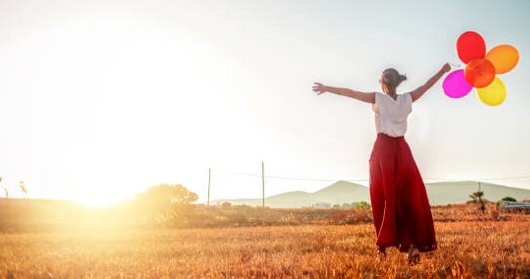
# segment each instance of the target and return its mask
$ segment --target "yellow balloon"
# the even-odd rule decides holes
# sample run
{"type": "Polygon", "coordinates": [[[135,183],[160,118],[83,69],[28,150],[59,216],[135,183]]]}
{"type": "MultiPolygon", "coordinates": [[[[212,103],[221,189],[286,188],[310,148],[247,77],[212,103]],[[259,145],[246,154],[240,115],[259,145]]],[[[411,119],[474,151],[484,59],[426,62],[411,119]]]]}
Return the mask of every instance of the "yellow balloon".
{"type": "Polygon", "coordinates": [[[488,105],[495,106],[501,104],[505,100],[506,96],[506,88],[504,84],[500,78],[496,77],[493,82],[489,85],[485,87],[481,88],[477,88],[477,94],[480,100],[484,103],[488,105]]]}
{"type": "Polygon", "coordinates": [[[518,50],[514,47],[510,45],[505,44],[503,45],[499,45],[492,48],[486,55],[486,59],[490,61],[494,66],[497,74],[500,74],[508,72],[516,66],[519,60],[519,54],[518,50]]]}

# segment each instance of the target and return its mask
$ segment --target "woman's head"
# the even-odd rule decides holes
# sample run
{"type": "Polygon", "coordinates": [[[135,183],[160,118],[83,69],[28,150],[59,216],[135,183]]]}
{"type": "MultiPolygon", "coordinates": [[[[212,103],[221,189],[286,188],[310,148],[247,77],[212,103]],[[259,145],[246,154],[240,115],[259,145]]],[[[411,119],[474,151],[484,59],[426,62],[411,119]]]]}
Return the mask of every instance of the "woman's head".
{"type": "Polygon", "coordinates": [[[389,68],[383,71],[383,72],[380,80],[382,89],[385,93],[395,93],[396,89],[400,84],[402,82],[406,80],[407,78],[406,76],[399,73],[396,69],[392,68],[389,68]]]}

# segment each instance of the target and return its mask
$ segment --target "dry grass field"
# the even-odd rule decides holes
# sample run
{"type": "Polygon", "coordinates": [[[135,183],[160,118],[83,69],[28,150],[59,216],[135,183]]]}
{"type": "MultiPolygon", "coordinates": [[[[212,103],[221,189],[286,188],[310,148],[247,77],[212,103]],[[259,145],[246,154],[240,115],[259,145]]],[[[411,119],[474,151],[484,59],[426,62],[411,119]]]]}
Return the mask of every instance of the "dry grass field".
{"type": "Polygon", "coordinates": [[[446,222],[435,222],[440,249],[432,253],[422,254],[420,264],[413,266],[408,266],[405,255],[391,249],[386,258],[379,258],[375,250],[373,226],[369,224],[343,225],[313,225],[224,228],[205,228],[162,230],[126,230],[108,231],[101,228],[83,232],[5,233],[0,236],[0,278],[324,278],[530,278],[530,219],[528,215],[521,215],[502,221],[483,221],[479,220],[446,222]]]}

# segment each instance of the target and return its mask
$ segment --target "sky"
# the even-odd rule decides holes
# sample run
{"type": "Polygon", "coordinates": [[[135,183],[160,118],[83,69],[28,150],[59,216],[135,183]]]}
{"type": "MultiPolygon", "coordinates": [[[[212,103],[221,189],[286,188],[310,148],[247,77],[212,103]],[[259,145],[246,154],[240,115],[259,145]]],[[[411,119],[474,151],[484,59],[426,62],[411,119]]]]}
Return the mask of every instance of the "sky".
{"type": "Polygon", "coordinates": [[[455,52],[458,35],[470,30],[481,33],[488,49],[499,44],[511,44],[519,50],[520,60],[516,68],[500,77],[507,86],[507,97],[503,104],[493,107],[481,103],[474,92],[461,99],[451,99],[444,95],[440,82],[414,104],[406,136],[425,181],[477,180],[530,189],[530,94],[526,87],[530,73],[530,37],[528,33],[530,5],[529,1],[256,1],[150,1],[0,0],[0,166],[1,186],[8,188],[11,197],[24,197],[18,187],[19,181],[26,183],[29,198],[69,199],[92,205],[104,205],[130,198],[149,187],[160,183],[181,184],[199,195],[199,202],[207,201],[208,173],[211,168],[211,198],[261,198],[261,170],[264,162],[266,196],[289,191],[316,191],[338,180],[346,180],[368,185],[368,160],[376,134],[373,113],[369,104],[331,94],[317,95],[310,90],[314,82],[371,92],[380,91],[378,80],[384,68],[394,67],[409,77],[399,88],[401,93],[416,89],[448,62],[457,68],[464,67],[455,52]]]}

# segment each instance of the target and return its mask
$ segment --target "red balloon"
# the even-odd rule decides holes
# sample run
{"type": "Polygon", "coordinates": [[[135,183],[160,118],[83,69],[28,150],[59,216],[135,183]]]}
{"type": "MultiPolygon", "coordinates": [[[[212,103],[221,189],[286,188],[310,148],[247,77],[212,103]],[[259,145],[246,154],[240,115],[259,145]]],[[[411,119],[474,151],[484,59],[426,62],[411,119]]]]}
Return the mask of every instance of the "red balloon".
{"type": "Polygon", "coordinates": [[[477,58],[479,59],[474,59],[469,62],[466,66],[464,70],[465,79],[470,84],[477,88],[482,88],[488,86],[495,78],[495,68],[493,64],[488,60],[484,58],[477,58]]]}
{"type": "Polygon", "coordinates": [[[457,49],[458,55],[462,62],[467,63],[473,59],[484,58],[486,53],[486,47],[485,42],[481,35],[477,33],[472,31],[468,31],[460,35],[457,41],[457,49]]]}

